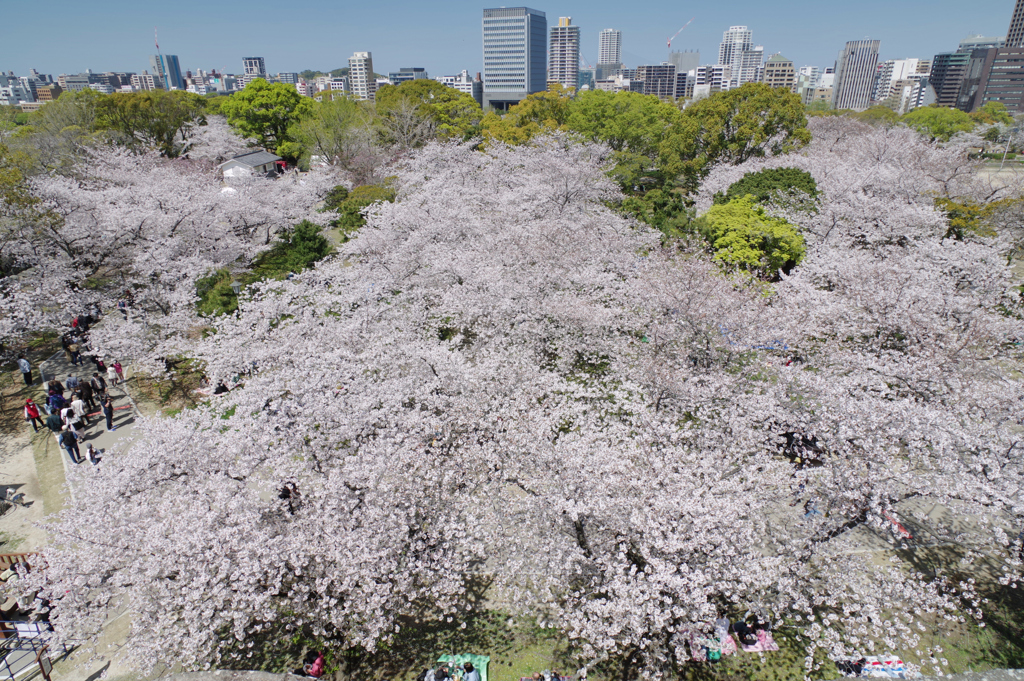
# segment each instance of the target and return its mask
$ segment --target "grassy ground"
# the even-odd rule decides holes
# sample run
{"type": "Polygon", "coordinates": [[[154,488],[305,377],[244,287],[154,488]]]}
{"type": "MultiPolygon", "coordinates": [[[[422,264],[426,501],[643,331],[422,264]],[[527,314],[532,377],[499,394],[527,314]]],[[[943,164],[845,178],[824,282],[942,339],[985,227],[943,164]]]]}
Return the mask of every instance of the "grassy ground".
{"type": "Polygon", "coordinates": [[[67,499],[67,492],[65,488],[66,479],[63,464],[61,457],[65,456],[55,438],[48,434],[35,437],[32,442],[37,474],[42,492],[44,508],[47,515],[54,514],[63,508],[67,499]]]}

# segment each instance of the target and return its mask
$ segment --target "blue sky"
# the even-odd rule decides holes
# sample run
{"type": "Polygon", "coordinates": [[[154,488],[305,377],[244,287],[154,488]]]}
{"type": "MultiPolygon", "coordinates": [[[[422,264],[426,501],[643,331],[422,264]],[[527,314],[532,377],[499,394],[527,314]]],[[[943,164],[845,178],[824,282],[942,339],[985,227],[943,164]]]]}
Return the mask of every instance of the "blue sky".
{"type": "MultiPolygon", "coordinates": [[[[481,8],[498,5],[458,0],[441,3],[386,0],[373,2],[233,0],[179,0],[175,2],[39,0],[3,4],[4,37],[0,43],[0,70],[26,74],[29,68],[53,74],[111,70],[140,72],[149,68],[148,55],[153,54],[153,28],[158,26],[162,53],[178,55],[182,69],[226,67],[228,72],[241,72],[243,56],[264,56],[269,72],[340,68],[354,51],[372,51],[375,70],[381,74],[405,66],[423,66],[433,76],[481,70],[481,8]]],[[[635,3],[607,0],[539,0],[530,6],[546,12],[550,26],[561,16],[569,16],[581,27],[584,58],[596,62],[598,33],[603,28],[622,29],[624,60],[628,66],[665,60],[667,39],[691,18],[696,19],[673,44],[674,49],[699,49],[704,63],[715,63],[722,34],[730,25],[747,25],[767,55],[779,52],[800,65],[831,66],[846,40],[881,39],[881,58],[930,57],[938,52],[954,50],[969,33],[1004,36],[1013,10],[1013,0],[854,0],[848,3],[793,0],[684,3],[666,0],[645,0],[635,3]]]]}

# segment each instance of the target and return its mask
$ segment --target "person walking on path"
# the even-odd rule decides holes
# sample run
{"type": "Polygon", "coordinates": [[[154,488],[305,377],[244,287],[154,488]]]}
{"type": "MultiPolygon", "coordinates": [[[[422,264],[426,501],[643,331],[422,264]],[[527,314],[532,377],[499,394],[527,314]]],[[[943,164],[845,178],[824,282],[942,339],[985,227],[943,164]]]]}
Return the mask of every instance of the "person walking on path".
{"type": "Polygon", "coordinates": [[[108,431],[115,431],[116,429],[112,422],[114,412],[114,408],[112,403],[112,399],[108,396],[103,404],[102,411],[106,421],[106,427],[108,431]]]}
{"type": "Polygon", "coordinates": [[[122,366],[119,361],[115,360],[113,364],[119,383],[123,383],[125,379],[124,378],[122,366]]]}
{"type": "Polygon", "coordinates": [[[65,450],[73,463],[78,464],[81,462],[81,456],[75,433],[69,429],[64,429],[59,436],[59,441],[61,445],[65,450]]]}
{"type": "Polygon", "coordinates": [[[86,406],[80,395],[76,394],[76,398],[71,404],[74,413],[83,424],[84,428],[90,425],[88,418],[86,406]]]}
{"type": "Polygon", "coordinates": [[[100,373],[94,371],[90,384],[96,394],[98,394],[101,398],[106,396],[106,381],[100,373]]]}
{"type": "Polygon", "coordinates": [[[31,386],[33,382],[31,371],[31,365],[24,354],[19,354],[17,362],[19,367],[23,375],[23,378],[26,386],[31,386]]]}
{"type": "Polygon", "coordinates": [[[68,346],[68,350],[70,353],[70,360],[72,364],[77,366],[81,361],[81,354],[80,352],[81,348],[80,344],[76,340],[68,346]]]}
{"type": "Polygon", "coordinates": [[[58,412],[53,412],[48,417],[45,422],[47,428],[51,430],[54,434],[58,436],[62,430],[64,425],[58,412]]]}
{"type": "Polygon", "coordinates": [[[117,380],[118,376],[115,367],[112,365],[107,368],[107,378],[111,386],[117,385],[117,380]]]}
{"type": "Polygon", "coordinates": [[[80,381],[75,374],[69,374],[65,383],[67,389],[73,392],[78,390],[80,386],[80,381]]]}
{"type": "Polygon", "coordinates": [[[38,433],[40,427],[46,427],[41,418],[38,407],[31,399],[27,399],[25,406],[25,416],[27,421],[31,422],[35,432],[38,433]]]}
{"type": "Polygon", "coordinates": [[[88,405],[90,410],[95,410],[96,406],[94,398],[94,391],[91,383],[84,380],[82,380],[79,389],[79,393],[83,401],[88,405]]]}
{"type": "Polygon", "coordinates": [[[65,389],[64,385],[60,383],[60,381],[55,378],[47,384],[48,392],[56,392],[63,396],[65,389]]]}

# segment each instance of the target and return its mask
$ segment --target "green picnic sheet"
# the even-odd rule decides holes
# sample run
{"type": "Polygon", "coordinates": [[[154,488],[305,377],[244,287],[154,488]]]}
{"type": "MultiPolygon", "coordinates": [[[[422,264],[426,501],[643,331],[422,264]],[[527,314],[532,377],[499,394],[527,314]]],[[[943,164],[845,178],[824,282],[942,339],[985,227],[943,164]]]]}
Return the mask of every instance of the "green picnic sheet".
{"type": "Polygon", "coordinates": [[[488,677],[487,667],[490,660],[489,656],[485,656],[473,654],[461,654],[456,656],[448,655],[443,655],[438,658],[438,662],[459,666],[467,662],[472,663],[475,670],[479,672],[481,681],[487,681],[488,677]]]}

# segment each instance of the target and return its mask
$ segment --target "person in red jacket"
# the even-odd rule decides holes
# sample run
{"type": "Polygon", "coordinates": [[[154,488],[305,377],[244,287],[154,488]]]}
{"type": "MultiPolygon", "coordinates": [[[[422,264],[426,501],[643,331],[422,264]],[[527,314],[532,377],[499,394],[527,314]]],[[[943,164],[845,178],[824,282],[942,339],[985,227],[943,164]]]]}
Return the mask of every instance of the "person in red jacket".
{"type": "Polygon", "coordinates": [[[38,432],[40,427],[44,427],[44,424],[41,418],[38,406],[37,406],[30,397],[26,402],[24,410],[26,420],[30,421],[36,433],[38,432]]]}

